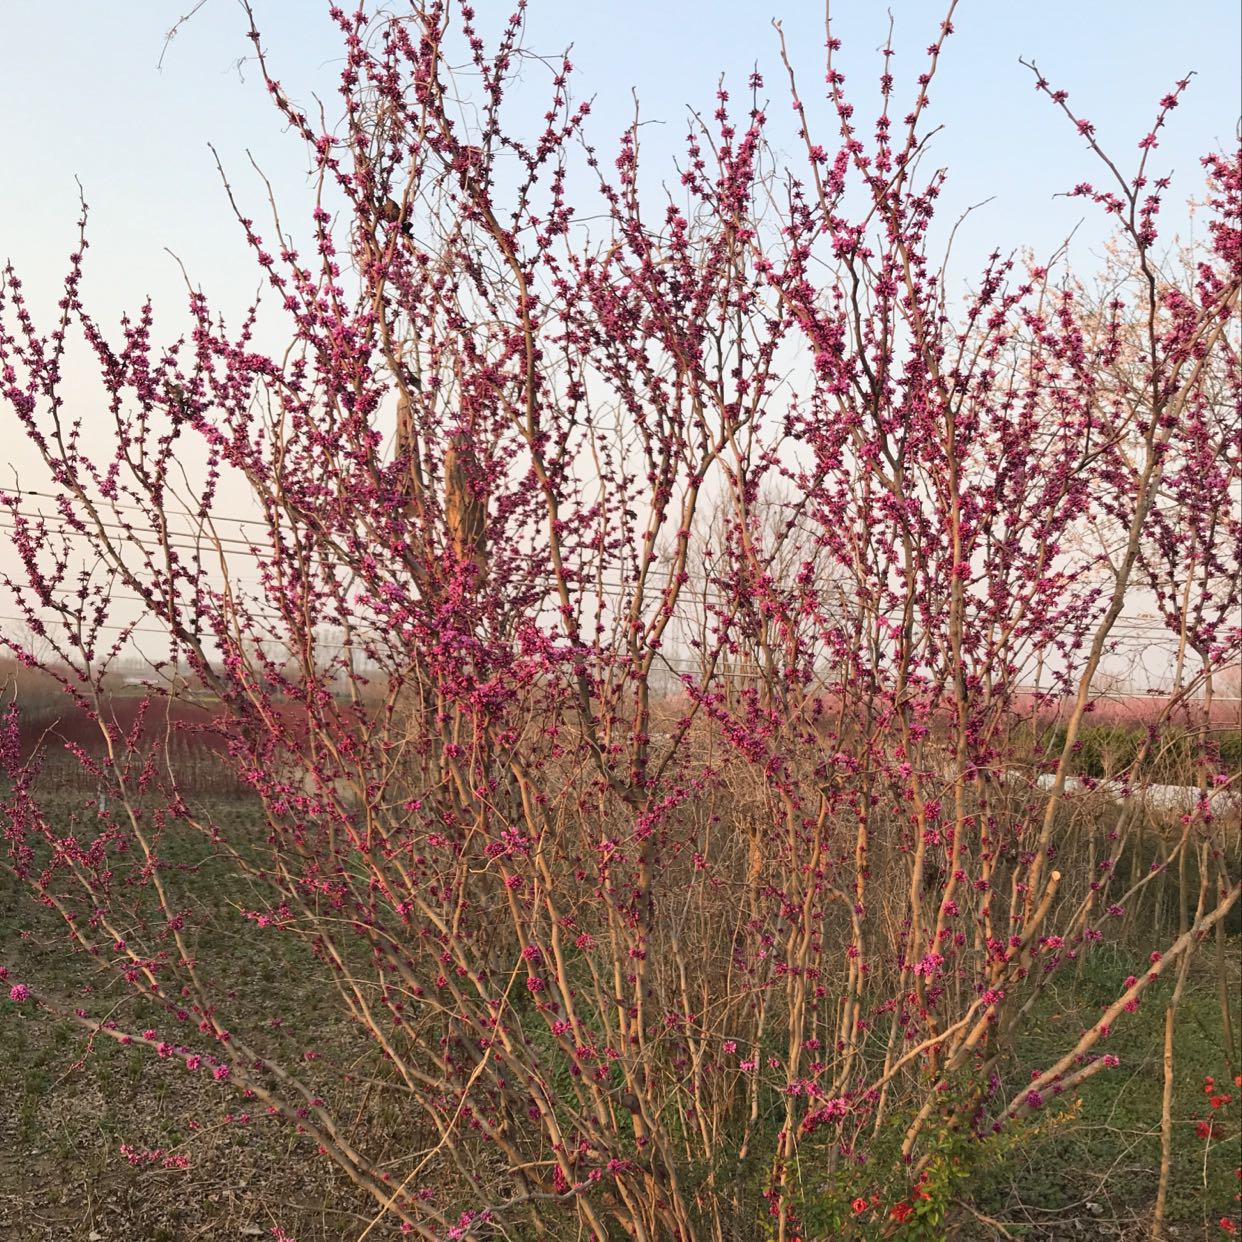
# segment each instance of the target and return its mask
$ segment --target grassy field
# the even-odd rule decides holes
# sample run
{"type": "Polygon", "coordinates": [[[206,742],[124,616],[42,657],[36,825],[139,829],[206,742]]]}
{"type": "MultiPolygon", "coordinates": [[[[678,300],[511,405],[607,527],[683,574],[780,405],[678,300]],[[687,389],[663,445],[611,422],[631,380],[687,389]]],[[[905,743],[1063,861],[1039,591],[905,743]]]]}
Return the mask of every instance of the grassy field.
{"type": "MultiPolygon", "coordinates": [[[[1068,1236],[1146,1237],[1160,1162],[1160,1122],[1163,1085],[1162,1056],[1165,1007],[1173,985],[1162,984],[1104,1047],[1121,1058],[1120,1068],[1089,1078],[1075,1094],[1002,1147],[995,1164],[981,1166],[966,1191],[977,1210],[1004,1221],[1014,1235],[1052,1233],[1068,1236]]],[[[1168,1215],[1170,1237],[1221,1238],[1221,1216],[1237,1217],[1239,1091],[1230,1083],[1236,1060],[1226,1056],[1217,991],[1206,951],[1179,1006],[1175,1045],[1174,1136],[1168,1215]],[[1213,1111],[1202,1087],[1209,1075],[1234,1098],[1223,1114],[1213,1111]],[[1218,1124],[1207,1142],[1195,1132],[1198,1121],[1213,1117],[1218,1124]]],[[[1136,956],[1109,947],[1101,949],[1077,977],[1058,985],[1019,1040],[1018,1057],[1023,1066],[1044,1066],[1121,989],[1136,956]]],[[[1235,937],[1232,986],[1237,1030],[1237,946],[1235,937]]]]}
{"type": "MultiPolygon", "coordinates": [[[[12,1106],[0,1111],[0,1239],[127,1239],[162,1242],[223,1237],[272,1237],[277,1226],[300,1241],[357,1237],[373,1220],[373,1202],[316,1153],[315,1144],[202,1073],[189,1073],[180,1056],[161,1061],[149,1048],[125,1047],[105,1038],[88,1043],[84,1028],[26,1005],[0,1004],[0,1091],[12,1106]],[[126,1159],[122,1144],[140,1161],[126,1159]]],[[[288,936],[257,937],[238,912],[244,896],[206,845],[192,837],[179,837],[167,852],[182,869],[175,875],[197,911],[190,936],[203,963],[218,972],[213,982],[227,998],[236,1029],[263,1028],[264,1050],[291,1062],[312,1046],[330,1063],[335,1049],[357,1051],[357,1037],[344,1038],[336,1006],[320,999],[331,986],[313,957],[288,936]]],[[[69,954],[59,916],[36,905],[7,874],[0,874],[0,957],[14,979],[29,979],[66,998],[89,992],[92,1013],[110,1009],[95,987],[97,972],[83,954],[69,954]]],[[[115,1016],[129,1029],[168,1024],[168,1017],[129,994],[115,996],[115,1016]]],[[[366,1089],[333,1082],[332,1100],[343,1117],[362,1106],[366,1089]]],[[[216,819],[245,818],[255,813],[242,802],[212,808],[216,819]]],[[[367,1100],[368,1121],[383,1113],[383,1101],[367,1100]]],[[[400,1236],[395,1228],[380,1224],[369,1238],[400,1236]]],[[[298,1065],[302,1077],[315,1082],[316,1065],[298,1065]]],[[[400,1115],[387,1118],[399,1136],[400,1115]]],[[[332,1074],[318,1074],[326,1090],[332,1074]]]]}
{"type": "MultiPolygon", "coordinates": [[[[372,1224],[373,1204],[287,1125],[182,1062],[104,1039],[88,1044],[84,1029],[27,1005],[0,1003],[0,1007],[0,1239],[161,1242],[288,1235],[300,1242],[357,1239],[372,1224]]],[[[961,1143],[943,1153],[951,1173],[953,1205],[940,1235],[965,1238],[1137,1238],[1146,1236],[1160,1159],[1161,1051],[1165,983],[1109,1042],[1122,1062],[991,1145],[961,1143]]],[[[382,1090],[383,1066],[344,1025],[321,965],[289,936],[260,936],[239,915],[246,898],[203,842],[178,842],[176,882],[200,912],[192,927],[197,949],[225,994],[238,1029],[264,1028],[265,1050],[292,1061],[314,1046],[322,1061],[298,1065],[347,1125],[363,1127],[399,1181],[422,1142],[411,1130],[406,1100],[382,1090]]],[[[1219,1218],[1238,1215],[1238,1066],[1224,1047],[1211,946],[1204,946],[1179,1013],[1169,1237],[1181,1239],[1223,1238],[1219,1218]],[[1234,1099],[1213,1115],[1202,1086],[1210,1074],[1234,1099]],[[1206,1141],[1196,1125],[1214,1115],[1217,1129],[1206,1141]]],[[[92,1013],[110,1007],[130,1029],[163,1020],[128,994],[99,994],[97,970],[85,956],[67,954],[63,926],[4,873],[0,875],[0,957],[12,979],[27,979],[69,998],[88,991],[92,1013]]],[[[1103,947],[1047,993],[1017,1046],[1018,1073],[1044,1066],[1119,991],[1147,947],[1103,947]]],[[[1235,1030],[1242,1029],[1237,936],[1230,957],[1235,1030]]],[[[254,811],[238,801],[215,807],[216,816],[241,822],[254,811]]],[[[393,1225],[380,1222],[366,1235],[370,1240],[401,1236],[393,1225]]]]}

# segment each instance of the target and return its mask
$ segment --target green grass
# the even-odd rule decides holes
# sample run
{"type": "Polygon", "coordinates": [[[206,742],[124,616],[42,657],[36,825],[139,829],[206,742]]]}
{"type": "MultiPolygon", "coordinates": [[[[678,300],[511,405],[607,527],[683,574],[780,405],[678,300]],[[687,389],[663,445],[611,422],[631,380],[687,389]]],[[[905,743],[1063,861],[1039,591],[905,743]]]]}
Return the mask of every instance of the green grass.
{"type": "MultiPolygon", "coordinates": [[[[1117,1054],[1120,1066],[1098,1073],[1023,1128],[1020,1142],[1007,1146],[1003,1159],[982,1165],[962,1190],[977,1209],[1003,1220],[1053,1223],[1086,1215],[1085,1204],[1095,1203],[1109,1221],[1146,1220],[1153,1206],[1159,1169],[1165,1010],[1173,985],[1162,980],[1094,1051],[1117,1054]]],[[[1238,1126],[1240,1090],[1234,1087],[1225,1047],[1218,997],[1210,968],[1212,947],[1205,947],[1178,1008],[1174,1048],[1173,1138],[1167,1217],[1170,1223],[1201,1227],[1237,1211],[1238,1126]],[[1207,1144],[1194,1132],[1197,1121],[1213,1115],[1202,1087],[1209,1074],[1233,1096],[1233,1104],[1215,1117],[1228,1128],[1218,1141],[1207,1144]]],[[[1123,988],[1126,976],[1141,969],[1142,953],[1114,946],[1098,949],[1078,976],[1049,991],[1018,1038],[1014,1081],[1052,1062],[1123,988]]],[[[1234,1029],[1238,1030],[1239,1007],[1235,990],[1234,1029]]]]}
{"type": "MultiPolygon", "coordinates": [[[[348,1212],[369,1210],[358,1194],[286,1126],[269,1121],[241,1130],[221,1119],[239,1106],[236,1097],[140,1050],[97,1039],[85,1056],[82,1030],[23,1006],[0,1005],[0,1086],[11,1108],[0,1142],[23,1154],[22,1167],[0,1161],[0,1192],[40,1203],[31,1220],[59,1219],[62,1237],[86,1239],[97,1202],[131,1195],[135,1237],[236,1236],[241,1224],[272,1222],[262,1213],[281,1202],[306,1200],[314,1209],[285,1212],[278,1222],[301,1241],[355,1237],[360,1228],[348,1212]],[[117,1155],[122,1143],[192,1154],[193,1168],[185,1173],[131,1169],[117,1155]],[[209,1197],[218,1184],[241,1187],[231,1197],[209,1197]]],[[[956,1136],[941,1154],[948,1194],[948,1216],[904,1237],[992,1237],[970,1209],[1002,1223],[1013,1236],[1040,1237],[1073,1221],[1089,1221],[1094,1236],[1140,1236],[1154,1199],[1159,1160],[1164,1008],[1171,985],[1163,981],[1096,1051],[1116,1053],[1122,1061],[988,1144],[956,1136]]],[[[256,934],[237,907],[257,908],[206,839],[180,826],[160,844],[172,903],[195,908],[186,933],[226,1002],[221,1016],[261,1040],[261,1050],[313,1079],[319,1069],[298,1060],[308,1044],[368,1076],[384,1074],[377,1058],[362,1055],[356,1033],[345,1029],[323,967],[303,942],[279,933],[256,934]],[[273,1012],[286,1016],[288,1028],[274,1032],[264,1022],[273,1012]]],[[[1207,1237],[1219,1217],[1235,1212],[1238,1112],[1212,968],[1214,944],[1200,950],[1178,1014],[1174,1104],[1175,1132],[1168,1219],[1188,1237],[1207,1237]],[[1229,1134],[1206,1146],[1194,1124],[1211,1113],[1201,1087],[1209,1074],[1234,1096],[1229,1134]]],[[[1054,1060],[1144,966],[1150,945],[1100,947],[1048,989],[1023,1028],[1004,1078],[1007,1093],[1054,1060]]],[[[20,977],[72,997],[100,982],[97,965],[81,954],[68,954],[63,926],[0,872],[0,958],[20,977]]],[[[366,1115],[378,1147],[389,1146],[395,1163],[422,1145],[404,1096],[382,1093],[361,1104],[324,1068],[322,1092],[338,1116],[366,1115]]],[[[798,1175],[806,1191],[806,1239],[825,1237],[835,1213],[825,1172],[808,1144],[798,1175]]],[[[95,1013],[115,1003],[122,1025],[167,1027],[168,1016],[116,985],[83,1001],[95,1013]]],[[[524,1030],[568,1096],[568,1065],[523,991],[514,993],[524,1030]]],[[[735,1151],[721,1150],[717,1172],[745,1186],[744,1199],[755,1202],[768,1172],[765,1161],[739,1169],[735,1151]]],[[[253,807],[233,801],[212,807],[213,817],[240,841],[253,823],[253,807]]],[[[765,1087],[761,1115],[775,1127],[784,1101],[765,1087]]],[[[1236,936],[1233,941],[1234,1031],[1242,1031],[1236,936]]],[[[895,1150],[904,1127],[896,1112],[881,1139],[895,1150]]],[[[145,917],[158,913],[145,895],[145,917]]]]}

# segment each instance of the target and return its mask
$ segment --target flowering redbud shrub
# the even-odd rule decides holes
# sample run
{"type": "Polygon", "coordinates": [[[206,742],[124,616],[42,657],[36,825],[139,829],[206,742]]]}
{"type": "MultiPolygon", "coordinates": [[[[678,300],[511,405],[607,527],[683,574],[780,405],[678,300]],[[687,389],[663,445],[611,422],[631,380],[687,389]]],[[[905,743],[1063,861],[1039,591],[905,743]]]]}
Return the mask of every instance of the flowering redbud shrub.
{"type": "MultiPolygon", "coordinates": [[[[1203,1143],[1203,1159],[1205,1166],[1213,1156],[1224,1155],[1226,1160],[1234,1166],[1234,1183],[1242,1181],[1242,1167],[1237,1167],[1236,1152],[1237,1146],[1236,1135],[1238,1112],[1236,1105],[1236,1088],[1242,1088],[1242,1074],[1234,1074],[1232,1082],[1234,1091],[1223,1087],[1211,1076],[1205,1077],[1202,1088],[1206,1106],[1194,1124],[1196,1137],[1203,1143]]],[[[1219,1218],[1219,1226],[1225,1233],[1237,1233],[1238,1204],[1242,1199],[1242,1194],[1235,1192],[1229,1205],[1230,1211],[1219,1218]]],[[[1209,1215],[1214,1205],[1205,1205],[1205,1209],[1209,1215]]]]}
{"type": "Polygon", "coordinates": [[[962,297],[947,287],[935,224],[944,175],[923,165],[930,93],[953,22],[945,18],[907,99],[885,63],[874,124],[854,110],[829,39],[826,98],[813,105],[785,60],[797,155],[778,166],[762,77],[691,118],[675,187],[644,178],[637,123],[608,159],[587,141],[589,104],[572,102],[570,61],[549,62],[544,127],[523,135],[507,101],[520,62],[524,6],[493,36],[467,4],[420,0],[403,15],[331,9],[343,41],[338,124],[300,107],[249,30],[272,101],[319,175],[301,246],[279,214],[261,225],[227,192],[269,292],[232,326],[194,289],[187,335],[163,340],[148,304],[110,333],[88,310],[86,208],[56,321],[39,325],[10,266],[0,302],[0,373],[6,417],[47,467],[51,512],[14,487],[1,493],[20,564],[3,579],[43,652],[11,642],[99,732],[72,752],[100,796],[87,812],[53,812],[13,702],[0,729],[8,864],[98,972],[84,1005],[24,977],[9,992],[283,1119],[414,1237],[456,1239],[519,1226],[548,1237],[793,1238],[825,1195],[859,1230],[941,1218],[949,1176],[939,1146],[984,1144],[1114,1065],[1127,1017],[1228,915],[1240,896],[1229,794],[1211,729],[1213,678],[1238,658],[1240,159],[1207,158],[1209,223],[1187,265],[1160,259],[1157,139],[1186,82],[1165,98],[1133,161],[1113,162],[1059,89],[1034,81],[1100,156],[1100,184],[1072,190],[1117,222],[1106,287],[995,254],[962,297]],[[1059,974],[1120,932],[1126,909],[1190,858],[1198,881],[1186,919],[1048,1067],[1018,1082],[1009,1059],[1015,1034],[1059,974]],[[178,843],[191,839],[222,880],[236,937],[291,944],[358,1055],[322,1056],[313,1029],[288,1042],[283,1014],[255,1022],[206,950],[178,843]],[[1175,675],[1103,812],[1068,777],[1128,605],[1152,600],[1178,651],[1175,675]],[[1142,875],[1115,865],[1152,824],[1143,788],[1171,726],[1194,741],[1193,796],[1142,875]],[[246,792],[250,815],[226,815],[187,785],[175,748],[192,732],[246,792]],[[364,1059],[369,1087],[399,1102],[410,1141],[399,1157],[339,1108],[364,1059]],[[118,715],[107,677],[135,637],[154,629],[166,646],[135,714],[118,715]],[[63,392],[65,352],[85,341],[107,398],[109,450],[63,392]],[[244,497],[253,520],[226,535],[244,497]]]}

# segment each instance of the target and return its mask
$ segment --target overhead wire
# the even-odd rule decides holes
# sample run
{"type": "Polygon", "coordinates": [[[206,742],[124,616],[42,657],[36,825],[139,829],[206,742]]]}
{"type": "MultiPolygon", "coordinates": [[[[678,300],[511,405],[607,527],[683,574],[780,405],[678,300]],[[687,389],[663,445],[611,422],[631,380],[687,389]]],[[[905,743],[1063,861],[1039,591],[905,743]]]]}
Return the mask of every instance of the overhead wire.
{"type": "MultiPolygon", "coordinates": [[[[141,535],[151,536],[156,542],[154,550],[168,549],[201,553],[224,543],[238,545],[243,551],[229,553],[236,556],[275,555],[276,548],[265,541],[242,539],[203,534],[201,542],[180,542],[181,539],[198,539],[196,532],[180,531],[163,532],[154,527],[112,523],[101,523],[106,528],[121,531],[124,537],[145,552],[148,547],[134,537],[141,535]]],[[[60,522],[49,527],[48,522],[56,522],[50,516],[18,511],[26,521],[41,522],[45,533],[68,538],[91,538],[91,530],[81,531],[60,522]]],[[[691,586],[697,601],[713,595],[715,603],[729,603],[734,602],[700,576],[696,587],[692,574],[685,584],[691,586]]],[[[602,582],[593,575],[584,572],[578,576],[578,585],[584,587],[602,586],[605,592],[629,591],[633,584],[622,580],[602,582]]],[[[1173,632],[1158,618],[1151,619],[1132,617],[1123,623],[1126,628],[1138,628],[1153,632],[1173,632]]],[[[675,576],[661,565],[647,566],[646,578],[656,580],[653,585],[667,587],[675,576]]],[[[6,520],[8,514],[0,508],[0,530],[18,530],[19,526],[6,520]]],[[[233,580],[255,586],[262,586],[255,579],[233,580]]],[[[1231,575],[1220,573],[1209,576],[1213,579],[1231,579],[1231,575]]],[[[550,569],[545,576],[552,582],[554,577],[550,569]]],[[[226,519],[241,522],[247,519],[226,519]]]]}

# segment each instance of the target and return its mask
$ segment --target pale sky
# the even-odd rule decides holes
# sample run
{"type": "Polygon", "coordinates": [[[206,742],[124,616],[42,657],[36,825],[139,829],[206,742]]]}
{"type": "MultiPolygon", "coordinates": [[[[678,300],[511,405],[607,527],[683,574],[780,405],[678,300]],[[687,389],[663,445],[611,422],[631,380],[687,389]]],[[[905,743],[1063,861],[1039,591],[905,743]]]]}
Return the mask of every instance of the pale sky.
{"type": "MultiPolygon", "coordinates": [[[[7,53],[0,85],[6,176],[0,195],[0,257],[14,260],[35,312],[50,319],[69,252],[76,248],[77,177],[93,210],[84,299],[107,325],[150,293],[157,303],[157,337],[174,337],[184,325],[185,290],[173,251],[215,307],[234,321],[259,287],[256,267],[228,205],[208,143],[214,144],[244,209],[268,232],[265,191],[246,153],[270,176],[290,227],[300,234],[310,203],[302,142],[283,130],[254,66],[238,62],[251,52],[237,0],[207,0],[166,49],[165,34],[195,0],[7,0],[0,12],[0,33],[7,53]]],[[[1232,0],[1077,0],[963,0],[933,88],[929,122],[943,124],[929,159],[951,170],[940,218],[950,224],[966,206],[994,196],[965,226],[955,247],[954,277],[964,285],[993,247],[1049,253],[1082,221],[1071,255],[1076,270],[1089,275],[1108,229],[1099,210],[1057,195],[1082,180],[1104,181],[1099,166],[1066,119],[1037,91],[1018,58],[1034,59],[1053,85],[1064,88],[1124,170],[1132,169],[1160,97],[1192,69],[1198,75],[1160,137],[1150,175],[1174,172],[1167,225],[1187,223],[1179,205],[1202,190],[1199,156],[1232,145],[1239,120],[1242,15],[1232,0]]],[[[755,65],[765,73],[773,141],[790,149],[794,135],[772,18],[783,24],[817,140],[833,150],[836,129],[822,96],[823,7],[815,0],[530,0],[525,45],[551,55],[573,44],[573,95],[596,100],[587,133],[606,163],[633,114],[633,90],[642,101],[645,176],[654,193],[682,150],[687,105],[710,112],[721,72],[739,102],[755,65]]],[[[333,124],[338,36],[319,0],[253,0],[273,71],[297,101],[324,98],[333,124]]],[[[876,111],[879,51],[888,29],[887,6],[877,0],[836,0],[832,19],[845,48],[837,59],[864,133],[876,111]]],[[[934,0],[893,0],[899,116],[945,9],[934,0]]],[[[536,130],[545,104],[542,82],[517,93],[511,122],[519,130],[536,130]]],[[[497,32],[511,9],[510,0],[474,0],[481,30],[497,32]]],[[[5,460],[30,477],[29,462],[7,428],[5,460]]]]}
{"type": "MultiPolygon", "coordinates": [[[[250,50],[237,0],[208,0],[161,57],[166,32],[194,1],[7,0],[0,22],[6,57],[0,88],[7,176],[0,197],[0,255],[15,259],[36,302],[53,305],[65,255],[73,248],[78,176],[93,210],[87,291],[96,306],[132,305],[146,292],[179,309],[184,296],[170,248],[223,307],[243,303],[256,284],[254,265],[228,209],[207,143],[214,143],[248,210],[262,219],[263,193],[245,155],[250,149],[291,211],[297,207],[305,164],[299,140],[282,130],[253,67],[235,67],[250,50]]],[[[1198,75],[1165,132],[1152,169],[1176,172],[1170,205],[1200,192],[1199,155],[1232,142],[1239,119],[1240,6],[1229,0],[1054,0],[967,0],[959,6],[928,116],[946,128],[935,140],[934,159],[951,170],[942,217],[995,194],[959,238],[961,279],[993,245],[1049,251],[1085,216],[1082,242],[1088,247],[1102,237],[1098,213],[1053,195],[1099,173],[1081,139],[1034,86],[1017,57],[1031,58],[1096,126],[1103,143],[1125,166],[1148,127],[1157,100],[1190,69],[1198,75]]],[[[823,8],[813,0],[530,0],[527,46],[551,54],[573,43],[576,95],[596,97],[589,136],[606,153],[631,117],[633,88],[648,119],[645,165],[653,186],[669,172],[684,135],[687,104],[710,109],[718,75],[724,71],[738,96],[754,64],[766,72],[775,135],[788,136],[773,17],[781,19],[810,105],[822,72],[823,8]]],[[[297,99],[330,98],[339,55],[336,35],[319,0],[254,0],[274,70],[297,99]]],[[[880,0],[836,0],[833,20],[845,45],[840,60],[861,120],[875,114],[875,79],[889,18],[880,0]]],[[[893,0],[899,87],[917,73],[944,9],[935,0],[893,0]]],[[[480,27],[496,30],[510,11],[510,0],[476,0],[480,27]]],[[[830,146],[834,131],[822,107],[821,141],[830,146]]],[[[537,124],[539,98],[529,93],[529,125],[537,124]]]]}

